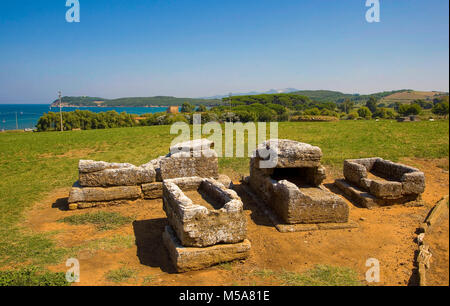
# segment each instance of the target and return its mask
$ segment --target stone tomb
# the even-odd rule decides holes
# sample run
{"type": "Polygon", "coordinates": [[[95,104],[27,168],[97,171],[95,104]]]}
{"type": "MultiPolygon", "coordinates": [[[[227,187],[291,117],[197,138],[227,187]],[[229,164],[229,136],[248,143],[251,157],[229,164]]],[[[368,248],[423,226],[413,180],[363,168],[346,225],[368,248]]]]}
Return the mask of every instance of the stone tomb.
{"type": "Polygon", "coordinates": [[[422,205],[421,195],[425,190],[425,178],[424,173],[415,168],[385,160],[381,158],[376,157],[372,158],[348,160],[344,161],[344,174],[345,180],[337,180],[335,184],[350,198],[360,206],[368,208],[396,204],[422,205]]]}
{"type": "Polygon", "coordinates": [[[349,207],[342,198],[329,192],[322,184],[326,177],[325,170],[321,163],[322,153],[320,148],[303,143],[287,140],[269,140],[258,147],[250,161],[250,175],[245,181],[250,188],[245,188],[258,203],[263,204],[262,208],[270,218],[280,232],[305,231],[321,229],[344,228],[355,227],[354,223],[349,223],[349,207]],[[259,149],[273,150],[278,157],[274,168],[263,169],[260,162],[265,159],[259,154],[259,149]]]}
{"type": "Polygon", "coordinates": [[[79,180],[74,184],[69,197],[69,210],[129,203],[138,199],[154,199],[161,198],[163,193],[163,180],[182,177],[190,177],[195,176],[211,178],[217,178],[222,182],[230,185],[229,177],[218,175],[218,158],[216,153],[213,149],[214,143],[206,139],[202,139],[179,144],[169,148],[171,152],[167,155],[151,161],[144,165],[138,167],[127,163],[109,163],[101,161],[81,160],[79,164],[79,180]]]}
{"type": "Polygon", "coordinates": [[[125,204],[143,197],[141,185],[151,183],[155,181],[156,171],[151,163],[143,165],[139,167],[129,164],[108,163],[101,161],[81,160],[79,163],[79,180],[73,186],[70,192],[68,203],[71,210],[95,207],[101,207],[110,205],[125,204]]]}
{"type": "Polygon", "coordinates": [[[236,193],[214,179],[205,179],[197,177],[163,180],[163,207],[168,219],[169,224],[163,234],[163,240],[172,261],[178,272],[183,272],[202,269],[214,265],[230,261],[248,258],[251,245],[247,238],[247,225],[242,202],[236,193]]]}
{"type": "Polygon", "coordinates": [[[214,150],[214,143],[206,139],[199,139],[178,144],[171,147],[168,155],[160,157],[150,162],[153,166],[156,172],[156,182],[142,185],[143,194],[145,199],[152,199],[161,198],[163,194],[163,189],[162,180],[185,177],[199,177],[219,179],[224,182],[229,178],[219,175],[218,170],[218,158],[217,154],[214,150]]]}

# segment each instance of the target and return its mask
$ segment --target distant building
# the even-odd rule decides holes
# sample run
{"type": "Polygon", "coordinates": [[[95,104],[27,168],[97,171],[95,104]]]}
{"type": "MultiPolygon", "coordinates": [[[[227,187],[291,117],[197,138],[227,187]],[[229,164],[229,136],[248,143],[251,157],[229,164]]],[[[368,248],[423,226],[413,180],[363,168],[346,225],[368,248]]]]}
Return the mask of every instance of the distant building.
{"type": "Polygon", "coordinates": [[[177,106],[169,106],[167,110],[167,113],[174,114],[178,114],[179,112],[179,107],[177,106]]]}

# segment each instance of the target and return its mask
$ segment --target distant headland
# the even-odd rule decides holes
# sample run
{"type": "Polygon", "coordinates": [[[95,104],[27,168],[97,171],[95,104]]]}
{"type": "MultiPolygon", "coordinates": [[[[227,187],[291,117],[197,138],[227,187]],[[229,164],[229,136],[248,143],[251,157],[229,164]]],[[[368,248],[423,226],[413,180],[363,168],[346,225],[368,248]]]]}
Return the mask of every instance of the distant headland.
{"type": "MultiPolygon", "coordinates": [[[[221,99],[204,99],[184,98],[180,98],[168,96],[142,97],[135,97],[112,99],[106,99],[98,97],[80,96],[76,97],[68,96],[64,96],[61,103],[63,107],[158,107],[179,106],[186,102],[195,105],[215,106],[221,104],[221,99]]],[[[59,99],[53,101],[51,105],[53,107],[59,107],[59,99]]]]}

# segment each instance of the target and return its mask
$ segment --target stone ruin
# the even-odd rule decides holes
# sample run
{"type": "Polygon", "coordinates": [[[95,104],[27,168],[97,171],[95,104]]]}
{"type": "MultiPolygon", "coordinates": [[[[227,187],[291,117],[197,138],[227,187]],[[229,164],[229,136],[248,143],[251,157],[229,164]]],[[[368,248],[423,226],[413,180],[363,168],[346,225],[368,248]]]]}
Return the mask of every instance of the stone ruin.
{"type": "MultiPolygon", "coordinates": [[[[218,174],[218,158],[211,141],[203,139],[179,144],[170,148],[170,153],[140,166],[124,163],[109,163],[101,161],[80,160],[79,165],[79,179],[71,190],[68,202],[71,210],[129,203],[141,199],[163,199],[163,208],[166,213],[169,224],[163,233],[163,242],[177,271],[182,272],[201,269],[225,262],[248,258],[251,246],[247,238],[247,225],[241,198],[231,189],[232,185],[230,178],[218,174]]],[[[329,191],[322,185],[326,177],[325,168],[321,165],[322,151],[317,147],[289,140],[269,140],[259,146],[250,161],[250,176],[245,179],[242,186],[261,207],[280,232],[351,228],[356,227],[349,219],[349,207],[343,199],[329,191]],[[261,165],[268,160],[262,150],[275,152],[276,164],[271,168],[266,168],[261,165]]],[[[378,158],[345,160],[344,167],[345,180],[337,180],[336,185],[362,206],[369,207],[402,202],[419,201],[425,188],[425,175],[417,169],[378,158]]]]}
{"type": "Polygon", "coordinates": [[[189,178],[183,178],[164,180],[163,185],[163,207],[168,219],[169,226],[167,226],[163,235],[163,241],[168,251],[171,259],[178,272],[197,270],[221,263],[248,258],[251,245],[247,238],[247,225],[242,202],[237,193],[215,180],[196,177],[189,178]]]}
{"type": "Polygon", "coordinates": [[[320,148],[303,143],[287,140],[269,140],[258,147],[250,161],[250,175],[246,180],[251,190],[252,195],[258,198],[257,202],[265,204],[266,212],[279,231],[295,231],[321,229],[319,224],[334,223],[339,228],[344,228],[343,224],[348,224],[349,210],[348,206],[342,198],[329,192],[322,184],[326,177],[325,169],[321,164],[322,152],[320,148]],[[278,157],[276,166],[272,168],[262,168],[260,162],[266,159],[259,154],[261,149],[272,150],[278,157]],[[309,224],[312,226],[285,226],[297,224],[309,224]]]}
{"type": "Polygon", "coordinates": [[[218,158],[216,153],[212,148],[213,142],[203,139],[179,144],[171,148],[169,154],[151,161],[139,167],[128,163],[109,163],[101,161],[81,160],[79,164],[79,180],[73,185],[68,201],[70,210],[121,204],[126,204],[139,199],[154,199],[161,198],[163,193],[163,180],[176,178],[197,176],[202,177],[219,179],[228,185],[231,181],[225,176],[218,176],[218,158]]]}
{"type": "Polygon", "coordinates": [[[360,206],[368,208],[396,204],[403,204],[407,203],[421,205],[421,195],[425,190],[425,174],[418,169],[376,157],[372,158],[348,160],[344,161],[344,174],[345,180],[337,180],[335,183],[343,192],[360,206]]]}

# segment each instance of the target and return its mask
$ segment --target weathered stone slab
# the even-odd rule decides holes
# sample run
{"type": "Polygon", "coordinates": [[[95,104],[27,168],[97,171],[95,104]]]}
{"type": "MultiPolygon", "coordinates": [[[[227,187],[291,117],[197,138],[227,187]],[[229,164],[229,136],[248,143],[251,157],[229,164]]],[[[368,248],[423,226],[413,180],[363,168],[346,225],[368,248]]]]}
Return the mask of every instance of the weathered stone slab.
{"type": "Polygon", "coordinates": [[[86,187],[99,187],[122,186],[136,186],[142,184],[155,182],[156,173],[152,164],[151,163],[138,167],[128,164],[110,164],[102,162],[84,161],[80,161],[79,170],[80,168],[79,179],[80,185],[86,187]]]}
{"type": "Polygon", "coordinates": [[[126,163],[108,163],[103,161],[81,160],[79,162],[79,172],[82,173],[89,173],[101,171],[109,169],[116,169],[123,168],[132,167],[133,165],[126,163]]]}
{"type": "Polygon", "coordinates": [[[319,167],[322,156],[322,152],[320,148],[315,146],[290,140],[282,139],[271,139],[258,146],[257,151],[256,149],[252,156],[265,160],[269,158],[265,153],[261,154],[262,152],[266,152],[270,150],[277,155],[277,168],[288,168],[311,167],[319,167]]]}
{"type": "Polygon", "coordinates": [[[125,186],[105,188],[99,187],[81,187],[77,181],[71,190],[69,197],[68,204],[86,202],[103,202],[121,200],[135,200],[142,197],[142,192],[140,186],[125,186]]]}
{"type": "Polygon", "coordinates": [[[171,147],[170,150],[171,154],[174,154],[182,152],[199,152],[212,150],[214,147],[214,142],[210,140],[206,139],[196,139],[198,140],[189,141],[177,144],[171,147]]]}
{"type": "Polygon", "coordinates": [[[230,189],[232,189],[233,185],[232,180],[226,175],[220,174],[217,180],[219,182],[225,186],[225,188],[230,189]]]}
{"type": "Polygon", "coordinates": [[[380,206],[384,204],[383,200],[377,198],[366,191],[362,190],[355,186],[351,185],[344,180],[335,180],[335,184],[338,188],[344,192],[347,197],[353,202],[355,202],[358,206],[371,209],[372,208],[380,206]]]}
{"type": "MultiPolygon", "coordinates": [[[[196,204],[186,196],[177,184],[180,184],[180,179],[175,180],[165,180],[163,184],[163,207],[167,215],[168,221],[176,233],[177,236],[183,246],[200,247],[205,247],[221,243],[236,243],[244,240],[247,233],[247,225],[245,216],[243,212],[243,205],[239,197],[234,191],[227,189],[221,184],[211,179],[201,179],[197,187],[199,192],[203,194],[222,208],[218,209],[209,209],[201,205],[196,204]]],[[[188,187],[192,189],[192,184],[187,184],[188,187]]],[[[194,181],[198,181],[197,177],[194,181]]]]}
{"type": "Polygon", "coordinates": [[[142,186],[143,197],[146,199],[155,199],[162,198],[163,194],[163,187],[162,182],[154,182],[156,183],[144,184],[142,186]]]}
{"type": "Polygon", "coordinates": [[[69,210],[85,209],[90,208],[100,208],[113,206],[124,205],[129,205],[133,203],[135,201],[123,200],[113,200],[115,201],[99,202],[83,202],[73,203],[69,204],[69,210]]]}
{"type": "Polygon", "coordinates": [[[308,224],[286,224],[263,200],[253,193],[252,189],[246,185],[242,185],[243,189],[253,200],[269,219],[278,231],[282,233],[299,232],[305,232],[321,230],[331,230],[348,229],[357,228],[358,224],[354,221],[350,221],[343,223],[330,223],[308,224]]]}
{"type": "Polygon", "coordinates": [[[242,260],[248,258],[250,253],[251,245],[250,241],[246,240],[239,243],[231,244],[221,244],[203,248],[187,247],[182,246],[171,228],[167,226],[163,234],[163,242],[176,269],[179,273],[203,269],[212,266],[222,263],[238,260],[242,260]]]}
{"type": "Polygon", "coordinates": [[[392,199],[398,198],[402,196],[402,184],[403,183],[390,181],[372,180],[371,184],[370,185],[370,193],[375,196],[379,198],[394,198],[392,199]]]}
{"type": "Polygon", "coordinates": [[[194,176],[206,178],[218,178],[219,174],[218,167],[218,157],[214,150],[209,150],[210,154],[197,157],[186,157],[186,155],[180,154],[171,155],[170,157],[161,159],[160,164],[161,178],[162,180],[185,177],[194,177],[194,176]]]}

